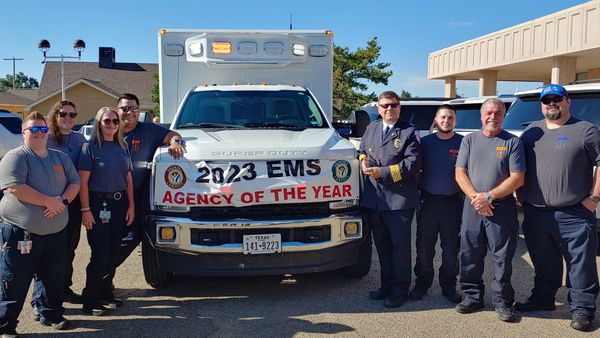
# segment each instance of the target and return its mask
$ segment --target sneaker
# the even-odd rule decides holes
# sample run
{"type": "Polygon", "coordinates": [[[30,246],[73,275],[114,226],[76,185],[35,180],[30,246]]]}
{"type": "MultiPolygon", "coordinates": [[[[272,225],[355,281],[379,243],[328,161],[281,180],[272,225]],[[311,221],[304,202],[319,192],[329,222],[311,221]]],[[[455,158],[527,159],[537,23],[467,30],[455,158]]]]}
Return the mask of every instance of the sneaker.
{"type": "Polygon", "coordinates": [[[81,295],[77,294],[69,288],[65,290],[64,297],[64,301],[68,303],[75,304],[83,304],[83,300],[81,295]]]}
{"type": "Polygon", "coordinates": [[[465,298],[458,304],[457,304],[455,308],[456,312],[463,314],[466,314],[474,312],[484,308],[484,304],[481,300],[481,302],[477,302],[467,298],[465,298]]]}
{"type": "Polygon", "coordinates": [[[416,287],[412,289],[409,294],[409,298],[413,300],[420,300],[426,295],[427,291],[428,290],[420,287],[416,287]]]}
{"type": "Polygon", "coordinates": [[[96,316],[101,316],[105,315],[108,311],[108,309],[101,305],[95,306],[87,306],[83,305],[82,311],[84,314],[96,316]]]}
{"type": "Polygon", "coordinates": [[[38,308],[34,305],[32,309],[32,314],[34,318],[35,321],[39,321],[41,316],[41,315],[38,308]]]}
{"type": "Polygon", "coordinates": [[[103,306],[104,304],[107,308],[112,309],[118,308],[123,306],[123,302],[122,299],[115,297],[111,298],[113,299],[103,299],[101,302],[103,306]]]}
{"type": "Polygon", "coordinates": [[[581,331],[587,331],[591,328],[592,324],[592,318],[589,316],[581,312],[575,311],[572,316],[572,320],[570,324],[571,327],[576,330],[581,331]]]}
{"type": "Polygon", "coordinates": [[[40,317],[40,323],[45,326],[53,326],[51,327],[57,330],[65,330],[69,328],[70,328],[70,321],[65,318],[61,316],[58,320],[51,320],[44,317],[40,317]]]}
{"type": "Polygon", "coordinates": [[[533,295],[531,295],[523,302],[517,302],[515,305],[515,309],[523,312],[542,311],[552,311],[556,309],[556,307],[553,299],[550,301],[541,301],[540,298],[533,295]]]}
{"type": "Polygon", "coordinates": [[[450,302],[457,304],[461,302],[462,300],[462,295],[454,289],[450,289],[448,290],[444,290],[442,291],[442,295],[447,298],[450,302]]]}
{"type": "Polygon", "coordinates": [[[20,336],[15,332],[17,331],[14,330],[1,334],[0,338],[17,338],[20,336]]]}
{"type": "Polygon", "coordinates": [[[500,306],[502,307],[496,307],[495,310],[498,315],[498,318],[502,321],[507,322],[511,322],[515,321],[514,313],[513,312],[509,307],[505,306],[500,306]]]}

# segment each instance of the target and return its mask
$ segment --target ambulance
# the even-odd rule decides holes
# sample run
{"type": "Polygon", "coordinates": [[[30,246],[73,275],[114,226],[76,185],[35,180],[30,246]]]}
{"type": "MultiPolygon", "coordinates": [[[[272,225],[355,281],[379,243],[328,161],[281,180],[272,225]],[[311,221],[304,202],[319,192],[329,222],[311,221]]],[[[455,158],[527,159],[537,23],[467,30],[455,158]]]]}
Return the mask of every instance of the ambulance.
{"type": "Polygon", "coordinates": [[[166,285],[174,274],[205,276],[275,275],[315,272],[340,269],[350,277],[361,277],[369,272],[371,261],[371,235],[361,217],[359,206],[359,170],[356,149],[332,128],[333,34],[329,31],[305,30],[201,30],[161,29],[158,35],[161,121],[171,123],[170,127],[182,135],[187,151],[184,159],[174,160],[164,148],[158,149],[152,164],[151,207],[142,248],[143,267],[147,283],[156,288],[166,285]]]}

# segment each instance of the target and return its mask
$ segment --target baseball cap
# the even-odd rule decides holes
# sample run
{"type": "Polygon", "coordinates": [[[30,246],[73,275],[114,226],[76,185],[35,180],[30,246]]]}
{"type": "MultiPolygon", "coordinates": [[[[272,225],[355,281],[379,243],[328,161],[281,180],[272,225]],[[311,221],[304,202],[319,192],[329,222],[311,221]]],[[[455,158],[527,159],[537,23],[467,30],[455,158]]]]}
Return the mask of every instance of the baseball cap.
{"type": "Polygon", "coordinates": [[[549,95],[567,96],[567,92],[565,88],[562,86],[558,84],[551,84],[544,86],[540,94],[540,101],[544,96],[549,95]]]}

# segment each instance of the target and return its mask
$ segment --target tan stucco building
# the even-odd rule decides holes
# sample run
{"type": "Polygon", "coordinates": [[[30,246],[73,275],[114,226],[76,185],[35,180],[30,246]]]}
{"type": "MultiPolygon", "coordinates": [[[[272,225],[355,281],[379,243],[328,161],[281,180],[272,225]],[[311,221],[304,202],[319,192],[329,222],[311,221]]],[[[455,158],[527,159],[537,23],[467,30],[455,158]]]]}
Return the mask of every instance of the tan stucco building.
{"type": "Polygon", "coordinates": [[[594,0],[542,17],[433,52],[429,55],[428,66],[428,78],[445,80],[445,97],[456,97],[456,80],[479,80],[479,96],[496,95],[496,81],[513,81],[553,83],[567,84],[577,80],[600,79],[600,0],[594,0]]]}

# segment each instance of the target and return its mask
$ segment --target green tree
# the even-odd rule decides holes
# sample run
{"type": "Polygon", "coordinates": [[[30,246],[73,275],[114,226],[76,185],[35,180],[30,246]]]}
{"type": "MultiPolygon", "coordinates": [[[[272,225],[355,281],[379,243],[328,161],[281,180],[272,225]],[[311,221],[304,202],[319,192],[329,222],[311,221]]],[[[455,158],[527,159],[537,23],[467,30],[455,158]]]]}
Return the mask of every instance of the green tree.
{"type": "Polygon", "coordinates": [[[400,98],[403,99],[409,99],[413,98],[412,94],[410,92],[403,90],[402,90],[400,94],[400,98]]]}
{"type": "Polygon", "coordinates": [[[363,104],[375,100],[376,96],[374,92],[365,93],[369,86],[364,81],[373,82],[371,83],[388,85],[388,78],[394,73],[390,70],[386,70],[391,63],[377,62],[380,55],[381,48],[377,43],[377,37],[373,37],[367,44],[366,48],[359,48],[355,51],[351,51],[346,47],[334,46],[333,93],[334,105],[342,110],[340,118],[345,119],[353,109],[357,109],[363,104]]]}
{"type": "MultiPolygon", "coordinates": [[[[35,78],[27,76],[22,72],[18,72],[15,77],[15,88],[22,89],[27,88],[25,89],[34,88],[39,88],[39,83],[35,78]]],[[[0,78],[0,91],[6,91],[13,88],[13,74],[7,74],[5,78],[0,78]]]]}
{"type": "Polygon", "coordinates": [[[159,83],[159,74],[155,73],[153,77],[154,77],[154,83],[151,92],[151,99],[154,104],[154,106],[152,112],[153,116],[157,117],[160,116],[160,104],[159,83]]]}

